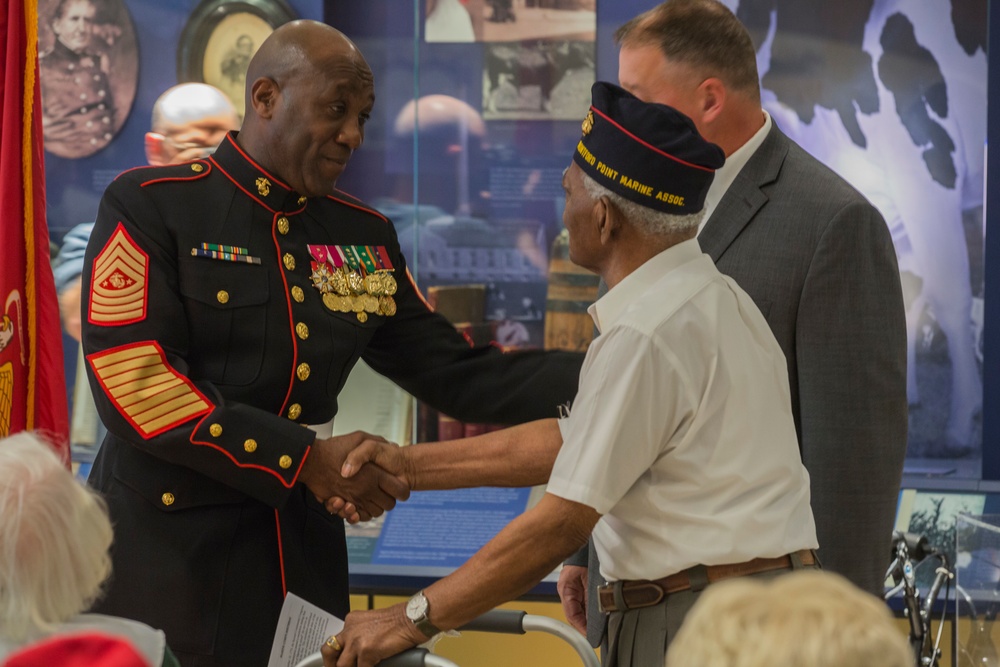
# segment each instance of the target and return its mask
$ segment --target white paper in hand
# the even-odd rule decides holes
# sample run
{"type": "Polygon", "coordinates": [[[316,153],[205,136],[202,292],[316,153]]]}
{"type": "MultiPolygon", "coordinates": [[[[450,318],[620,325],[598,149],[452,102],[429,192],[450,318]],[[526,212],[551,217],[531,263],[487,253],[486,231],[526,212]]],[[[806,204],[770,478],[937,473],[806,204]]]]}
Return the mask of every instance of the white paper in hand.
{"type": "Polygon", "coordinates": [[[267,667],[294,667],[303,659],[319,651],[324,641],[331,635],[339,633],[345,624],[342,620],[292,593],[288,593],[284,601],[276,630],[269,661],[267,667]]]}

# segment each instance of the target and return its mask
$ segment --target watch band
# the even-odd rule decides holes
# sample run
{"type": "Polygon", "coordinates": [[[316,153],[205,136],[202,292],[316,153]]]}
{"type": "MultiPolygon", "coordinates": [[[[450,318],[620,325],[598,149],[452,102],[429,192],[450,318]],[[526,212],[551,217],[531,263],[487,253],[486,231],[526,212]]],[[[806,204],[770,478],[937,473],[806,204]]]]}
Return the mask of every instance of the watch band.
{"type": "Polygon", "coordinates": [[[423,591],[419,591],[407,602],[407,611],[406,616],[420,632],[429,638],[441,632],[442,631],[430,622],[428,614],[429,610],[429,604],[427,599],[424,595],[423,591]],[[419,608],[420,616],[412,616],[411,613],[416,613],[419,608]],[[410,606],[415,603],[417,607],[411,611],[410,606]]]}
{"type": "Polygon", "coordinates": [[[429,638],[438,634],[442,631],[431,623],[429,619],[426,616],[421,619],[414,622],[415,627],[422,633],[429,638]]]}

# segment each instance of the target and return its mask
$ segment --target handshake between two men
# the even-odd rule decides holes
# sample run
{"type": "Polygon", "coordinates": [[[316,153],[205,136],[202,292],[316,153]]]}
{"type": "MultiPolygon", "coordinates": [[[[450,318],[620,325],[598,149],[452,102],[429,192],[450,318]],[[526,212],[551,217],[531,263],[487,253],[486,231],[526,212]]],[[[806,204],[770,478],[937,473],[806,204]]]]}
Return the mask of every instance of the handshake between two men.
{"type": "Polygon", "coordinates": [[[399,447],[379,436],[358,431],[349,434],[316,440],[311,449],[299,478],[320,502],[332,513],[336,513],[351,523],[371,520],[394,508],[397,501],[408,499],[412,486],[410,479],[402,474],[398,463],[387,455],[376,456],[382,447],[389,451],[398,451],[399,447]],[[388,468],[382,468],[378,464],[384,461],[388,468]],[[377,464],[363,466],[369,460],[377,464]]]}
{"type": "MultiPolygon", "coordinates": [[[[531,588],[564,559],[584,544],[601,515],[591,508],[547,493],[537,506],[514,521],[460,569],[414,596],[408,603],[382,609],[349,613],[342,632],[329,638],[322,648],[325,667],[368,667],[391,655],[423,642],[441,630],[455,628],[531,588]]],[[[352,522],[381,514],[409,495],[409,490],[435,490],[489,486],[533,486],[547,482],[563,441],[557,419],[545,419],[465,439],[400,448],[382,438],[358,432],[339,438],[316,442],[320,453],[315,468],[303,469],[303,479],[315,495],[325,498],[326,509],[352,522]],[[324,460],[337,467],[323,469],[324,460]]]]}
{"type": "Polygon", "coordinates": [[[370,520],[394,508],[397,501],[408,499],[411,490],[438,490],[490,486],[531,486],[546,483],[561,444],[561,436],[555,419],[546,419],[478,436],[440,443],[424,443],[403,449],[379,436],[360,431],[315,441],[299,478],[331,514],[337,514],[351,523],[370,520]]]}

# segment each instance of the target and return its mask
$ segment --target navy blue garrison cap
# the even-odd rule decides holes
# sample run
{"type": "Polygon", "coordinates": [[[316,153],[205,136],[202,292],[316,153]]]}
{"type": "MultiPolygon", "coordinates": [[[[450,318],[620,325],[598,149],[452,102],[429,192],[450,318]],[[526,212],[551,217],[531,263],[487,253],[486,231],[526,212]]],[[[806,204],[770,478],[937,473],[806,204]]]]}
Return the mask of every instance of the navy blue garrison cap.
{"type": "Polygon", "coordinates": [[[605,188],[643,206],[671,214],[684,215],[700,212],[716,169],[724,164],[725,156],[721,148],[702,138],[689,118],[669,106],[641,101],[620,87],[599,80],[592,86],[592,104],[582,126],[583,135],[574,154],[574,160],[584,172],[605,188]]]}

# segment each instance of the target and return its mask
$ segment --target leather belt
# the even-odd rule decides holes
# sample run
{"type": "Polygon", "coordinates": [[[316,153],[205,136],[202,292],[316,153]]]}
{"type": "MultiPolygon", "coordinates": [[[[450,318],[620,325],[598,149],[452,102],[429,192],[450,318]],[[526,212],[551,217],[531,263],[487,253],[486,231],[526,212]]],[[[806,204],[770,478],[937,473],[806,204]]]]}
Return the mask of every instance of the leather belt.
{"type": "Polygon", "coordinates": [[[744,563],[707,566],[697,566],[657,580],[639,580],[615,582],[598,588],[600,610],[605,613],[652,606],[659,604],[667,595],[695,588],[697,590],[707,584],[734,577],[746,576],[776,570],[817,565],[817,560],[812,550],[801,550],[792,554],[773,558],[758,558],[744,563]],[[704,582],[702,586],[694,587],[693,580],[704,582]],[[616,587],[620,592],[620,600],[616,600],[616,587]]]}

